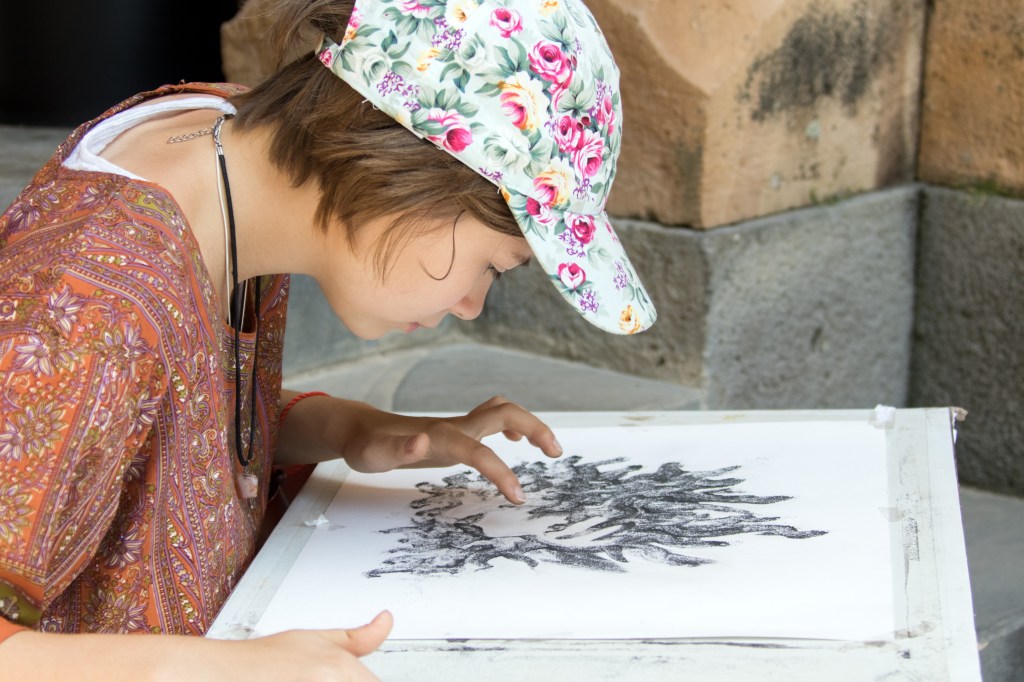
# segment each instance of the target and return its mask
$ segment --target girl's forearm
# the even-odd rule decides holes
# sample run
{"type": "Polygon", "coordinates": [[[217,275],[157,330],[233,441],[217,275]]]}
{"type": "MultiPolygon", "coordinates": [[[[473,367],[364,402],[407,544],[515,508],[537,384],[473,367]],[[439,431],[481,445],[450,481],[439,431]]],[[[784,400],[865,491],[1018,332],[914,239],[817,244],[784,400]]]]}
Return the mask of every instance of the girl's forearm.
{"type": "MultiPolygon", "coordinates": [[[[280,426],[274,460],[277,465],[311,464],[341,457],[361,415],[376,410],[367,404],[328,396],[314,395],[302,399],[292,405],[280,426]]],[[[282,389],[281,396],[282,409],[288,405],[299,393],[282,389]]]]}

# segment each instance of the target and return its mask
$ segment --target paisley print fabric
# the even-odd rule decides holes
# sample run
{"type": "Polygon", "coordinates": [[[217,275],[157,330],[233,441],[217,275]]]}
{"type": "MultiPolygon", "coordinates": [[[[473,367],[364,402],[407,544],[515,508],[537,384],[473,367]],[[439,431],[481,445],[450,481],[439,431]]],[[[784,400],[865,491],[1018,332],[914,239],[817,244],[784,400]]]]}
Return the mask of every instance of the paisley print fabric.
{"type": "MultiPolygon", "coordinates": [[[[276,435],[288,276],[262,277],[257,400],[253,471],[263,487],[256,500],[239,500],[233,483],[239,468],[233,448],[233,340],[192,234],[174,199],[156,184],[103,173],[70,170],[60,165],[94,121],[76,130],[0,218],[0,640],[23,626],[53,632],[204,633],[252,557],[265,502],[269,465],[276,435]]],[[[182,92],[228,95],[238,91],[230,86],[181,85],[141,94],[107,112],[101,119],[156,96],[182,92]]],[[[243,433],[248,434],[250,388],[255,334],[242,334],[243,433]]]]}

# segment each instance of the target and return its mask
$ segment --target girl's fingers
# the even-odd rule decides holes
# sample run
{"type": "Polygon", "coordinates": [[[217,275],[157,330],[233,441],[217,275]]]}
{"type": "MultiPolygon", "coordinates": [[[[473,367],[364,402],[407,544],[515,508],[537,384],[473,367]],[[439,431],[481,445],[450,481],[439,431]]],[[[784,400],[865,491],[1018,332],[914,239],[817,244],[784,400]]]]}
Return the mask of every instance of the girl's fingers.
{"type": "Polygon", "coordinates": [[[507,464],[490,449],[477,442],[473,441],[478,447],[473,449],[470,459],[465,462],[476,469],[486,478],[491,481],[506,498],[514,504],[523,504],[526,500],[521,486],[515,474],[507,464]]]}
{"type": "Polygon", "coordinates": [[[521,504],[526,500],[516,475],[500,457],[474,437],[467,434],[454,423],[446,421],[435,423],[429,427],[429,454],[426,461],[438,464],[450,465],[457,462],[473,467],[496,486],[501,493],[512,503],[521,504]]]}
{"type": "Polygon", "coordinates": [[[551,428],[533,414],[516,404],[497,396],[476,408],[464,417],[455,420],[471,436],[477,439],[500,432],[510,432],[526,438],[533,446],[540,448],[548,457],[559,457],[563,452],[551,428]]]}

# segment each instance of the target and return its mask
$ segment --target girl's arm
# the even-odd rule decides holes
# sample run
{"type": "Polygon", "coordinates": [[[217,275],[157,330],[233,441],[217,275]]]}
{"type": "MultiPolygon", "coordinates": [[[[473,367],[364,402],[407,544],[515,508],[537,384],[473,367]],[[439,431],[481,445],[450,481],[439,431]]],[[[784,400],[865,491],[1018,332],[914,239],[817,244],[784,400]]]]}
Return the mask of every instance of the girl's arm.
{"type": "Polygon", "coordinates": [[[349,630],[313,630],[291,631],[266,637],[236,641],[206,639],[199,637],[160,635],[53,634],[34,631],[18,632],[0,643],[0,670],[4,671],[4,679],[71,679],[82,682],[156,681],[225,682],[285,682],[315,679],[328,681],[371,682],[378,679],[357,659],[374,651],[386,638],[392,626],[391,614],[384,612],[367,625],[349,630]]]}
{"type": "MultiPolygon", "coordinates": [[[[343,457],[354,470],[365,472],[381,472],[400,467],[421,466],[449,466],[461,463],[472,466],[494,483],[507,499],[515,503],[524,502],[522,490],[514,473],[492,450],[481,443],[480,439],[500,432],[513,441],[524,438],[550,457],[558,457],[563,451],[550,428],[534,415],[521,407],[500,397],[495,397],[475,408],[464,416],[448,418],[410,417],[384,412],[364,403],[319,395],[305,398],[294,404],[281,425],[275,459],[277,464],[305,464],[343,457]]],[[[286,406],[297,394],[282,390],[281,403],[286,406]]]]}

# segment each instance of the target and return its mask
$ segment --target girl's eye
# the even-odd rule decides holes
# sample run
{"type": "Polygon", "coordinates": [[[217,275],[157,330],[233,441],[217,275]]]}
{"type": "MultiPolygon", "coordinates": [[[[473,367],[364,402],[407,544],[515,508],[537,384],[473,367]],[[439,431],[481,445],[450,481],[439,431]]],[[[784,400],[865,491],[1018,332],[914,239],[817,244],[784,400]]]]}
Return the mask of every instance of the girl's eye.
{"type": "Polygon", "coordinates": [[[501,278],[502,272],[498,271],[494,265],[488,265],[487,270],[492,276],[492,280],[497,280],[501,278]]]}

